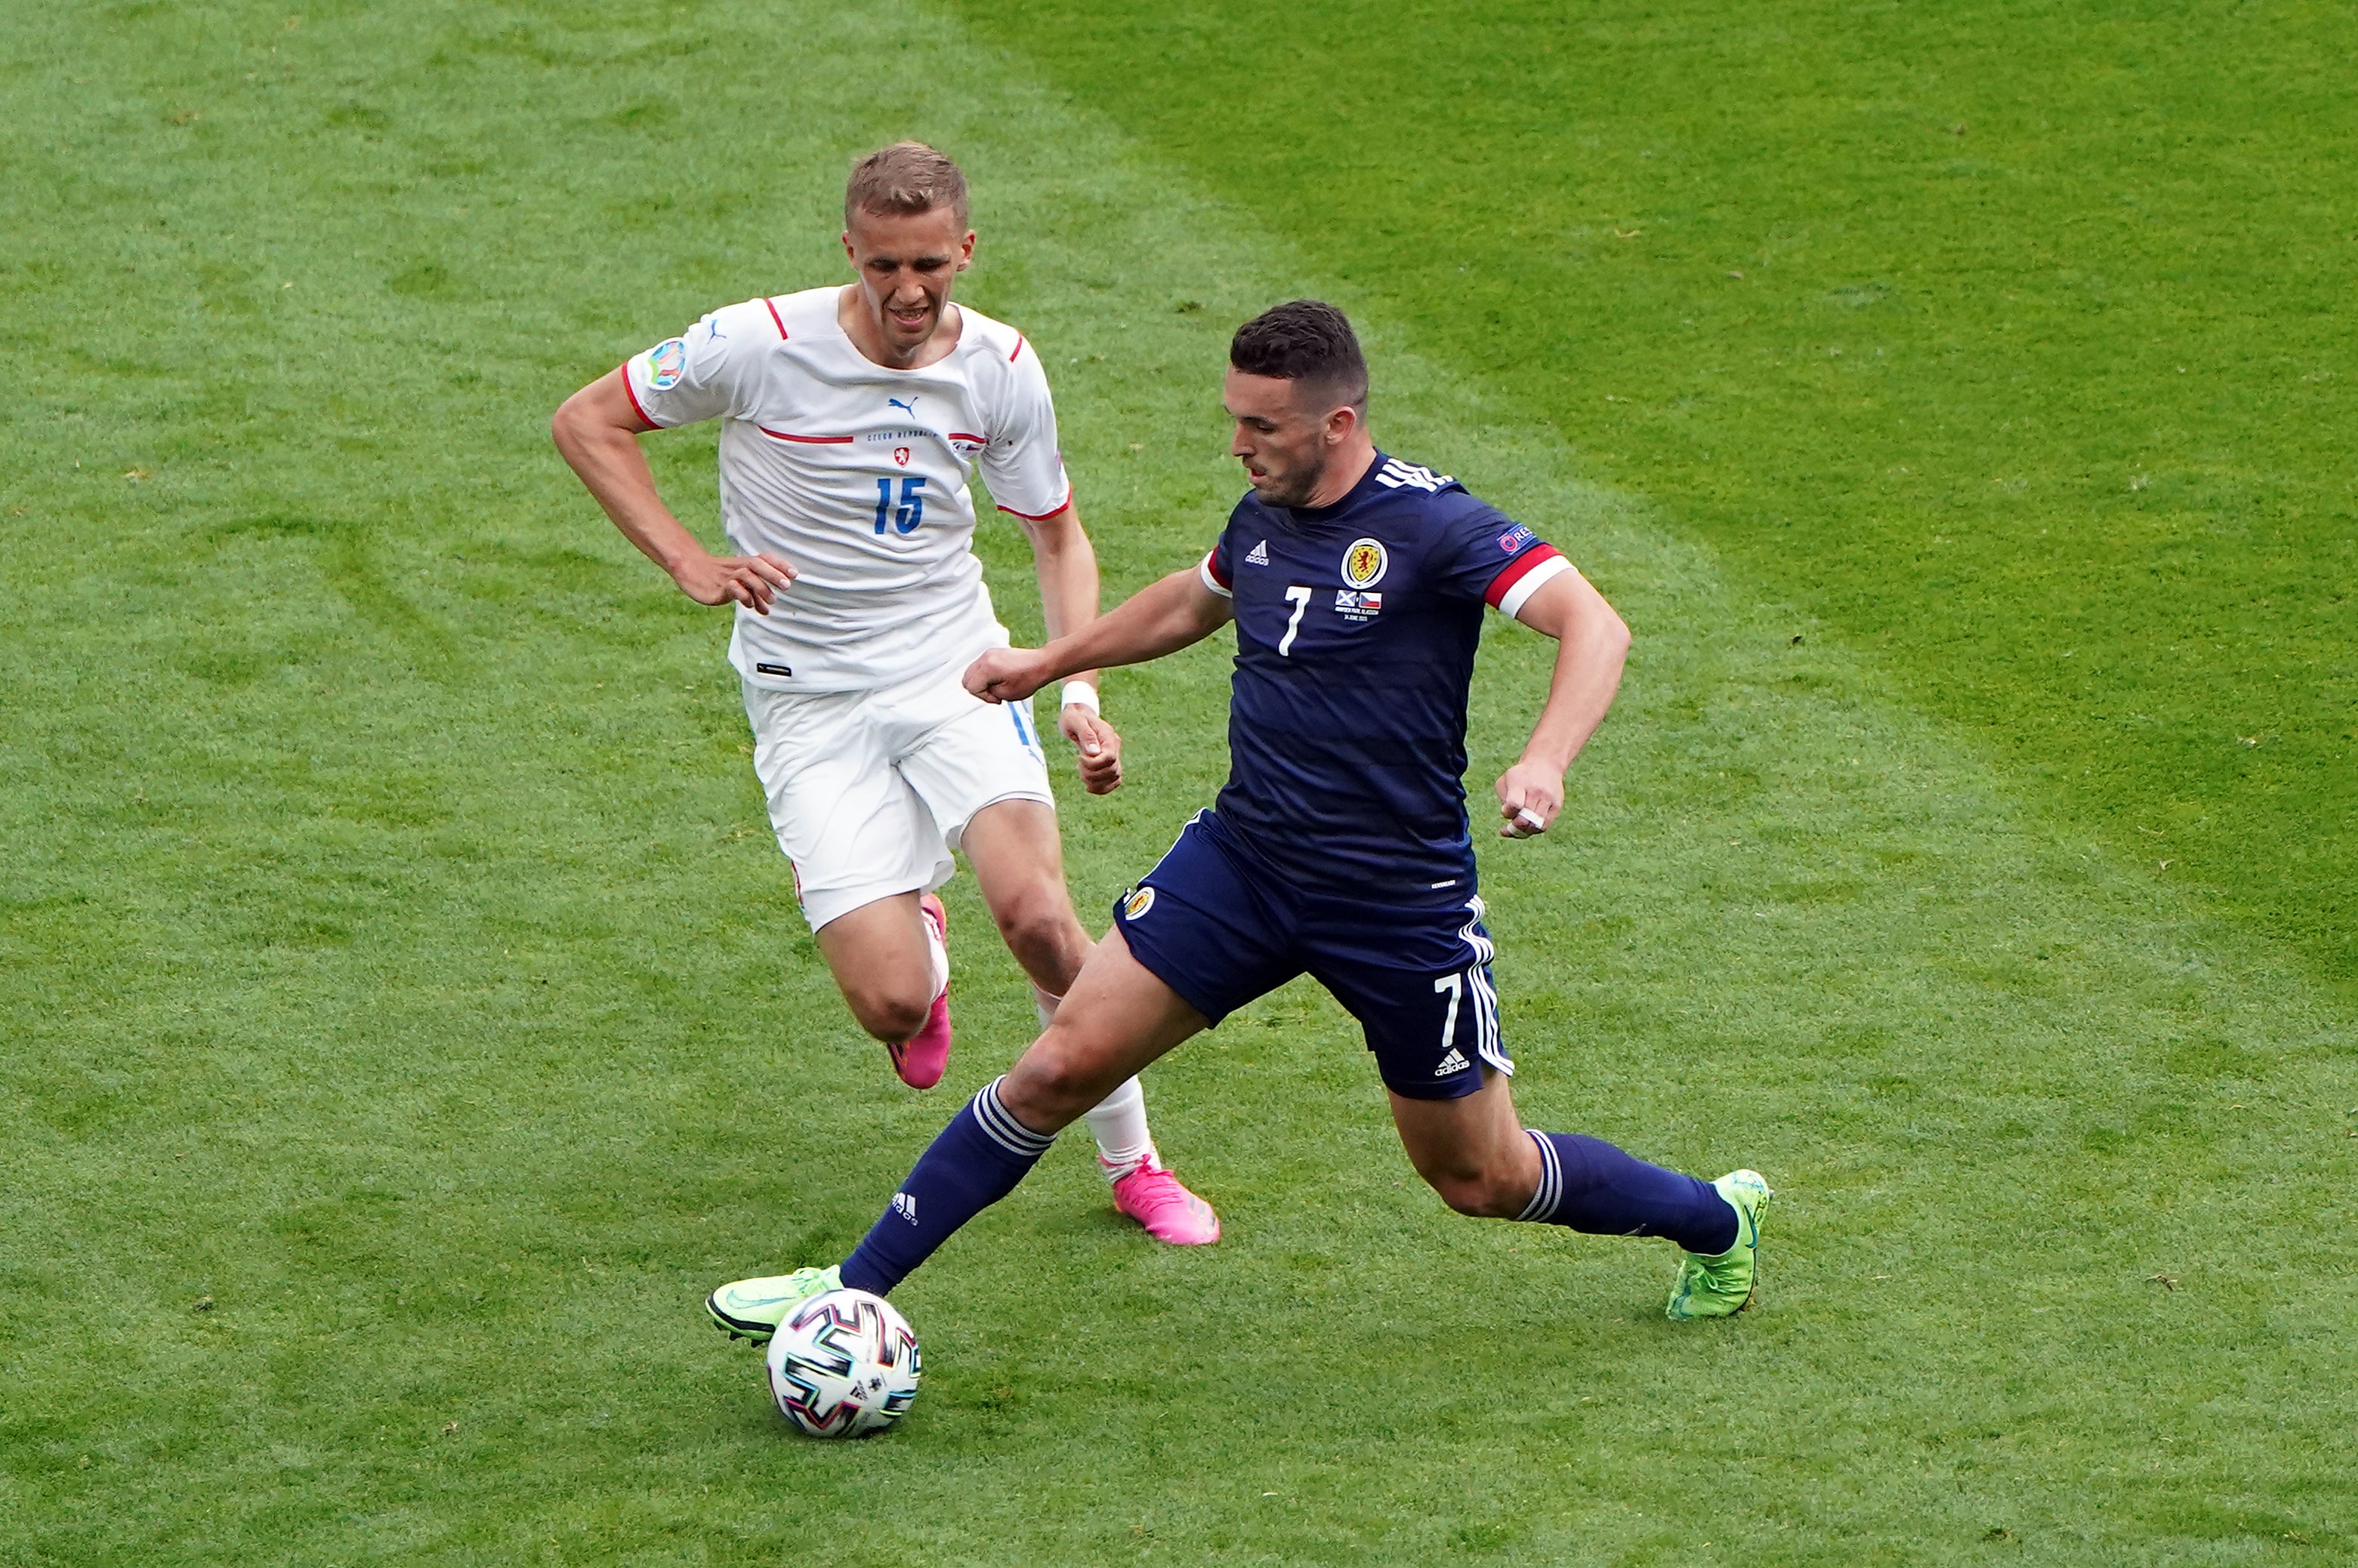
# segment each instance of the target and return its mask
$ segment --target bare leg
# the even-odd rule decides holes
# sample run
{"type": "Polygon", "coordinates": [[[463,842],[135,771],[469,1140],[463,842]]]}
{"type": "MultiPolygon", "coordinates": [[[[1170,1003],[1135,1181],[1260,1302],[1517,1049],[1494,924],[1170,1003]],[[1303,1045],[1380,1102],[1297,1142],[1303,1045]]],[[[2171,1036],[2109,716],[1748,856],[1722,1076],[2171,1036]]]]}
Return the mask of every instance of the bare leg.
{"type": "Polygon", "coordinates": [[[1541,1180],[1541,1156],[1514,1109],[1507,1076],[1485,1068],[1483,1088],[1461,1098],[1433,1100],[1390,1095],[1395,1123],[1413,1167],[1453,1209],[1470,1216],[1512,1218],[1520,1215],[1531,1200],[1541,1180]]]}
{"type": "Polygon", "coordinates": [[[1072,986],[1093,946],[1076,916],[1065,883],[1055,815],[1051,807],[1035,800],[1001,800],[977,813],[960,835],[960,848],[973,868],[980,892],[1008,947],[1035,984],[1051,997],[1063,997],[1072,986]]]}
{"type": "Polygon", "coordinates": [[[1173,1047],[1208,1026],[1205,1018],[1133,957],[1117,928],[1092,953],[1049,1027],[1024,1053],[1000,1085],[1000,1100],[1027,1129],[1044,1135],[1058,1131],[1104,1099],[1110,1091],[1173,1047]]]}
{"type": "Polygon", "coordinates": [[[905,1044],[925,1023],[937,989],[926,930],[918,909],[918,893],[912,892],[887,896],[854,909],[817,929],[815,940],[861,1028],[889,1045],[905,1044]]]}
{"type": "MultiPolygon", "coordinates": [[[[1062,996],[1087,957],[1092,946],[1077,920],[1064,882],[1060,845],[1053,809],[1036,801],[1009,800],[983,808],[968,826],[960,841],[995,921],[1018,961],[1049,996],[1062,996]]],[[[860,906],[818,928],[815,938],[855,1017],[865,1031],[890,1046],[905,1044],[925,1025],[939,986],[914,892],[894,894],[860,906]]]]}
{"type": "MultiPolygon", "coordinates": [[[[961,846],[975,871],[979,886],[1009,946],[1032,979],[1043,1030],[1053,1027],[1065,998],[1094,947],[1075,914],[1064,875],[1055,812],[1040,802],[1010,799],[979,811],[961,835],[961,846]]],[[[1098,1146],[1101,1171],[1115,1186],[1117,1206],[1165,1241],[1206,1241],[1217,1233],[1216,1217],[1163,1171],[1151,1131],[1141,1087],[1131,1078],[1117,1082],[1087,1113],[1090,1130],[1098,1146]],[[1124,1186],[1125,1180],[1147,1172],[1146,1186],[1124,1186]]]]}

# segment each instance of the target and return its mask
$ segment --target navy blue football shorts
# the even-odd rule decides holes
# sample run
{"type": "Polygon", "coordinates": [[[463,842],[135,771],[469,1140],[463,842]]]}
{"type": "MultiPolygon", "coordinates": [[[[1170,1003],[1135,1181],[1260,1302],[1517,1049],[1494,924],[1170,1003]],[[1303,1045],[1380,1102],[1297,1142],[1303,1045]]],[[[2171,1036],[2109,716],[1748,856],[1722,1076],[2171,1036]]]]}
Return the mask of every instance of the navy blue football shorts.
{"type": "Polygon", "coordinates": [[[1206,810],[1191,820],[1152,872],[1115,904],[1114,920],[1134,957],[1216,1026],[1230,1011],[1307,972],[1358,1021],[1386,1087],[1404,1097],[1424,1099],[1457,1098],[1481,1088],[1484,1066],[1511,1075],[1514,1066],[1501,1046],[1497,998],[1489,965],[1493,951],[1477,896],[1451,911],[1406,911],[1289,883],[1206,810]]]}

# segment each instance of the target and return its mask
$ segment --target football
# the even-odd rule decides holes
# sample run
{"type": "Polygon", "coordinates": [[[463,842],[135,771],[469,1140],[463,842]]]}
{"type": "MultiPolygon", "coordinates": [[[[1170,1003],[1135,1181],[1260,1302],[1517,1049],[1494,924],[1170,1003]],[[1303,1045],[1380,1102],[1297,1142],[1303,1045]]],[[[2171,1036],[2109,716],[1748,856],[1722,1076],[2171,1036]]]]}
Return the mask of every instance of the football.
{"type": "Polygon", "coordinates": [[[884,1299],[866,1292],[846,1289],[824,1292],[800,1304],[777,1328],[765,1356],[769,1386],[778,1411],[803,1433],[820,1438],[864,1437],[882,1432],[900,1419],[914,1401],[922,1372],[918,1343],[906,1319],[884,1299]]]}

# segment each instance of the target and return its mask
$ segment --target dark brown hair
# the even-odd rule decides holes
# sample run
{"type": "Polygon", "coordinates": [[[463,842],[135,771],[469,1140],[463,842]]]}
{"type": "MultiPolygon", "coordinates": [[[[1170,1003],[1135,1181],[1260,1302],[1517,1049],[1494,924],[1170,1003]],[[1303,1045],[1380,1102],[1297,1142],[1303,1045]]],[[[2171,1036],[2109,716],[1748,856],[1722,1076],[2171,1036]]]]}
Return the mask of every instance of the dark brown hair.
{"type": "Polygon", "coordinates": [[[1275,306],[1239,327],[1231,342],[1230,364],[1243,373],[1301,382],[1333,398],[1335,404],[1364,408],[1368,387],[1367,364],[1350,324],[1339,309],[1320,300],[1300,299],[1275,306]]]}

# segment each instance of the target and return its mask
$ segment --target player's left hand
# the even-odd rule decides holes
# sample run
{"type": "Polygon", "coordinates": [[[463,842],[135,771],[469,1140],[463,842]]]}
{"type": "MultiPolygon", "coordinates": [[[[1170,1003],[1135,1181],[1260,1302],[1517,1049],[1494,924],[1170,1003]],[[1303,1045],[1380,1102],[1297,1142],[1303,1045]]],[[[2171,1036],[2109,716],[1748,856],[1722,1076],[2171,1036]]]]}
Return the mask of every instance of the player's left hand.
{"type": "Polygon", "coordinates": [[[1546,831],[1563,807],[1562,772],[1550,770],[1545,764],[1522,760],[1511,767],[1497,781],[1503,821],[1499,836],[1511,838],[1531,838],[1546,831]]]}
{"type": "Polygon", "coordinates": [[[1107,795],[1121,784],[1120,749],[1122,741],[1118,731],[1097,712],[1081,704],[1069,704],[1061,709],[1060,727],[1079,751],[1079,772],[1087,794],[1107,795]]]}

